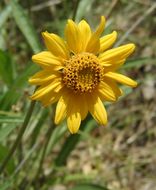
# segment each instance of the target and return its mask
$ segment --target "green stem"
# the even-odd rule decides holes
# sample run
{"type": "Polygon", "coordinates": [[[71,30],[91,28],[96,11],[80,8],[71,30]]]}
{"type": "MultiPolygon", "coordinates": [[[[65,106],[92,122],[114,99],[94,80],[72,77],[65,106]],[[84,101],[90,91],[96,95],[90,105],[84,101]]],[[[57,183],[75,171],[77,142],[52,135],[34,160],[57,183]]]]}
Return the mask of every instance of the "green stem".
{"type": "Polygon", "coordinates": [[[78,7],[80,0],[76,0],[76,3],[73,4],[75,4],[74,7],[73,15],[72,19],[75,21],[78,7]]]}
{"type": "Polygon", "coordinates": [[[13,145],[8,153],[8,154],[5,159],[2,163],[0,167],[0,174],[2,173],[8,163],[10,159],[14,153],[16,149],[19,144],[24,133],[30,120],[32,114],[36,101],[32,101],[28,110],[27,115],[26,113],[25,119],[21,128],[20,129],[19,133],[13,145]]]}
{"type": "Polygon", "coordinates": [[[43,124],[44,124],[45,121],[49,114],[49,110],[47,109],[43,109],[43,110],[39,119],[35,127],[30,140],[30,148],[29,146],[30,150],[34,145],[38,137],[43,124]]]}
{"type": "Polygon", "coordinates": [[[48,146],[48,145],[50,141],[50,139],[54,129],[54,124],[52,121],[52,124],[49,128],[46,134],[46,139],[45,146],[44,146],[40,161],[38,170],[37,171],[36,176],[34,181],[37,183],[38,179],[42,169],[42,167],[47,150],[48,146]]]}

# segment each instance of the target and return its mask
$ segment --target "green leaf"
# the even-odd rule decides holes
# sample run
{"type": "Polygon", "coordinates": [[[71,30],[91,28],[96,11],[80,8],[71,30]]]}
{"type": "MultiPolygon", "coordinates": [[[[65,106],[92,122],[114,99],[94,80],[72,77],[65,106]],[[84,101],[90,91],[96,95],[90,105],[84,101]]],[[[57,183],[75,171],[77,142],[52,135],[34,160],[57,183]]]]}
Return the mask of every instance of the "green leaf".
{"type": "Polygon", "coordinates": [[[52,134],[49,144],[47,148],[47,155],[50,151],[51,153],[51,151],[57,143],[58,141],[59,143],[59,140],[63,138],[67,130],[67,128],[64,122],[63,124],[58,126],[57,128],[56,126],[52,134]]]}
{"type": "Polygon", "coordinates": [[[36,140],[40,134],[40,132],[44,123],[47,118],[49,114],[49,110],[47,109],[43,109],[43,110],[39,119],[35,127],[31,138],[31,142],[30,145],[31,147],[35,144],[36,140]]]}
{"type": "MultiPolygon", "coordinates": [[[[0,144],[0,163],[2,163],[2,162],[7,155],[8,155],[8,150],[9,152],[8,148],[0,144]]],[[[6,167],[7,172],[11,174],[11,172],[12,174],[15,168],[15,164],[13,158],[10,158],[10,159],[6,167]]]]}
{"type": "Polygon", "coordinates": [[[1,50],[5,50],[6,48],[6,43],[4,38],[3,37],[4,32],[5,34],[5,29],[3,28],[1,29],[0,30],[0,48],[1,50]]]}
{"type": "Polygon", "coordinates": [[[21,88],[25,87],[26,84],[28,84],[28,78],[38,70],[37,66],[34,64],[29,63],[31,64],[29,65],[28,65],[23,73],[21,73],[15,80],[13,85],[12,83],[12,87],[1,97],[0,105],[1,109],[5,110],[9,109],[11,105],[15,103],[21,96],[22,94],[18,92],[20,89],[21,88]],[[18,91],[17,90],[18,88],[18,91]]]}
{"type": "Polygon", "coordinates": [[[0,104],[0,108],[3,110],[7,110],[10,109],[10,108],[22,94],[18,92],[17,92],[15,88],[10,88],[6,93],[5,92],[1,98],[0,104]]]}
{"type": "Polygon", "coordinates": [[[0,50],[0,75],[3,81],[9,86],[12,84],[13,80],[13,67],[11,58],[9,54],[0,50]]]}
{"type": "Polygon", "coordinates": [[[151,64],[151,62],[155,63],[153,62],[154,60],[155,59],[148,57],[144,58],[141,58],[127,61],[126,64],[125,64],[120,68],[123,69],[128,69],[137,68],[147,64],[151,64]]]}
{"type": "Polygon", "coordinates": [[[80,137],[80,135],[78,134],[75,134],[71,135],[67,138],[65,142],[61,148],[61,149],[55,161],[56,166],[62,166],[66,164],[66,161],[68,157],[79,141],[80,137]]]}
{"type": "Polygon", "coordinates": [[[0,116],[0,123],[12,123],[10,124],[17,123],[22,123],[23,122],[23,118],[17,117],[12,117],[4,116],[0,116]]]}
{"type": "Polygon", "coordinates": [[[84,16],[84,14],[85,16],[87,11],[88,13],[91,9],[91,7],[94,1],[92,0],[82,0],[84,1],[80,1],[77,11],[76,15],[76,19],[75,19],[78,23],[84,16]]]}
{"type": "Polygon", "coordinates": [[[10,125],[8,125],[4,127],[0,127],[0,141],[3,141],[14,129],[18,126],[14,124],[10,125]]]}
{"type": "Polygon", "coordinates": [[[12,8],[12,13],[14,18],[16,22],[16,23],[23,34],[28,42],[30,46],[34,52],[35,53],[39,52],[40,50],[41,52],[41,47],[39,42],[38,39],[35,29],[34,29],[33,25],[28,16],[24,10],[16,1],[17,0],[14,0],[10,1],[10,4],[12,8]]]}
{"type": "Polygon", "coordinates": [[[110,190],[108,188],[97,185],[91,184],[81,184],[77,185],[70,189],[71,190],[110,190]]]}
{"type": "Polygon", "coordinates": [[[125,96],[126,96],[133,92],[133,89],[127,86],[121,86],[122,91],[123,89],[124,95],[125,96]]]}
{"type": "Polygon", "coordinates": [[[6,42],[3,36],[4,36],[5,33],[6,35],[6,27],[5,29],[4,25],[11,14],[10,15],[11,11],[11,7],[12,6],[8,5],[2,10],[1,9],[0,18],[0,49],[1,49],[5,50],[6,48],[6,42]]]}
{"type": "MultiPolygon", "coordinates": [[[[79,134],[73,134],[71,135],[67,138],[65,142],[61,148],[60,152],[58,154],[57,159],[56,157],[55,162],[56,166],[62,166],[66,164],[66,161],[68,157],[75,147],[81,138],[81,135],[79,134]]],[[[87,128],[88,123],[90,120],[90,116],[89,116],[82,122],[81,126],[81,130],[84,131],[86,131],[87,129],[88,133],[90,132],[87,128]]],[[[91,127],[90,130],[92,129],[91,127]]]]}
{"type": "Polygon", "coordinates": [[[18,87],[19,88],[17,89],[22,88],[27,84],[28,84],[28,78],[34,74],[34,73],[38,71],[39,67],[37,67],[34,63],[33,65],[31,61],[27,66],[26,68],[20,76],[16,78],[16,79],[13,85],[15,89],[16,88],[18,87]]]}
{"type": "Polygon", "coordinates": [[[11,7],[12,6],[8,5],[1,11],[0,16],[0,28],[2,28],[4,24],[9,17],[11,12],[11,7]]]}
{"type": "Polygon", "coordinates": [[[68,183],[73,182],[71,183],[78,182],[79,181],[80,183],[80,181],[84,183],[85,180],[85,184],[86,183],[95,179],[96,175],[97,174],[89,174],[85,175],[87,174],[82,174],[82,172],[78,173],[67,174],[65,175],[64,180],[65,183],[68,183]]]}
{"type": "Polygon", "coordinates": [[[11,189],[11,187],[13,184],[13,180],[11,179],[12,180],[9,179],[0,183],[0,190],[7,190],[11,189]]]}

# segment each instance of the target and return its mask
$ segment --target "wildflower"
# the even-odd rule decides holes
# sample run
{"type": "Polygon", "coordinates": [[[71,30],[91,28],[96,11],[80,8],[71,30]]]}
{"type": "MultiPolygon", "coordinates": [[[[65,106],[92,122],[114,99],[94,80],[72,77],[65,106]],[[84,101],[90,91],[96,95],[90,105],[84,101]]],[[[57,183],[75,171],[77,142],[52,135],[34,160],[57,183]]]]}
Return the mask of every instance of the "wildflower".
{"type": "Polygon", "coordinates": [[[47,50],[48,51],[43,51],[37,54],[32,57],[33,62],[34,62],[41,66],[42,70],[38,72],[28,80],[31,84],[39,86],[35,93],[31,96],[32,100],[40,100],[45,107],[58,101],[56,108],[55,119],[55,123],[58,124],[67,117],[67,125],[71,133],[76,133],[80,127],[81,121],[85,119],[89,111],[94,119],[101,125],[106,125],[107,121],[107,114],[104,106],[102,102],[105,101],[116,101],[122,94],[122,90],[118,87],[117,83],[125,84],[131,87],[136,87],[137,83],[131,79],[123,75],[116,72],[121,65],[123,65],[129,55],[135,50],[135,44],[129,44],[108,50],[114,43],[117,37],[116,31],[113,31],[112,33],[100,38],[105,26],[105,19],[102,15],[100,23],[95,32],[91,31],[90,27],[87,22],[83,20],[77,24],[73,20],[68,20],[65,30],[65,40],[61,38],[56,34],[45,32],[42,33],[47,50]]]}

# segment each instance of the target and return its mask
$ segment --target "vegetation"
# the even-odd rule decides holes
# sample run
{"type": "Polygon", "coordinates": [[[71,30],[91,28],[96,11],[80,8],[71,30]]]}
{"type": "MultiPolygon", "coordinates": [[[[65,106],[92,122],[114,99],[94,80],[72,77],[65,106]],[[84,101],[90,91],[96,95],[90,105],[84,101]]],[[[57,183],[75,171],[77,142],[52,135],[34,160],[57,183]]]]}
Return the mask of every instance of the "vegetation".
{"type": "Polygon", "coordinates": [[[44,1],[36,0],[30,0],[26,1],[18,0],[5,0],[0,2],[0,115],[0,190],[69,190],[155,190],[156,186],[156,153],[155,149],[156,143],[156,133],[155,126],[156,118],[155,114],[156,110],[155,104],[156,80],[156,64],[155,66],[156,47],[155,32],[156,22],[155,16],[156,4],[153,0],[97,0],[48,0],[44,1]],[[84,18],[95,28],[99,22],[101,14],[106,16],[107,22],[105,34],[112,32],[115,29],[118,33],[118,39],[115,46],[131,42],[135,43],[137,47],[135,52],[122,68],[121,72],[137,80],[139,84],[137,88],[133,90],[127,87],[122,87],[125,93],[118,102],[106,104],[108,113],[109,122],[106,127],[99,127],[95,121],[89,116],[83,121],[81,130],[75,135],[71,135],[67,129],[65,122],[54,128],[53,120],[55,107],[43,108],[39,102],[31,102],[29,97],[35,89],[28,82],[28,78],[34,74],[39,68],[31,60],[32,55],[44,49],[43,41],[41,37],[41,31],[53,32],[63,36],[65,23],[68,18],[74,18],[77,22],[84,18]]]}

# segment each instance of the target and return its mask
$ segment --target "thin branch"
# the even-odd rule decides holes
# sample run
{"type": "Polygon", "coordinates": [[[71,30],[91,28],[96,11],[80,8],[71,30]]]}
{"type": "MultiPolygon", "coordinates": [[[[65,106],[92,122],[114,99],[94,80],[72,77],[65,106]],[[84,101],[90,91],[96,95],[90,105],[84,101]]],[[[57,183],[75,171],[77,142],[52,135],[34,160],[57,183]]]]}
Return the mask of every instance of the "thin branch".
{"type": "Polygon", "coordinates": [[[120,0],[113,0],[110,6],[110,8],[107,14],[106,18],[109,18],[114,9],[117,5],[119,1],[120,0]]]}
{"type": "Polygon", "coordinates": [[[62,2],[60,1],[62,0],[49,0],[49,1],[41,3],[37,5],[35,5],[31,7],[31,11],[39,11],[45,8],[56,5],[62,2]]]}
{"type": "Polygon", "coordinates": [[[35,149],[40,145],[36,143],[29,151],[22,161],[21,162],[17,167],[15,171],[14,172],[12,177],[18,173],[21,169],[30,156],[35,150],[35,149]]]}
{"type": "Polygon", "coordinates": [[[137,21],[136,19],[136,21],[132,26],[125,34],[126,35],[122,35],[124,36],[115,44],[115,48],[116,47],[123,43],[125,39],[129,36],[129,34],[133,32],[138,25],[150,14],[153,12],[156,7],[156,3],[155,3],[148,9],[147,10],[140,18],[139,17],[137,21]]]}
{"type": "Polygon", "coordinates": [[[46,134],[46,140],[42,153],[38,169],[36,173],[36,175],[34,179],[35,184],[37,184],[37,182],[41,172],[43,164],[46,154],[49,143],[54,129],[55,127],[55,125],[52,118],[52,123],[48,130],[46,134]]]}

